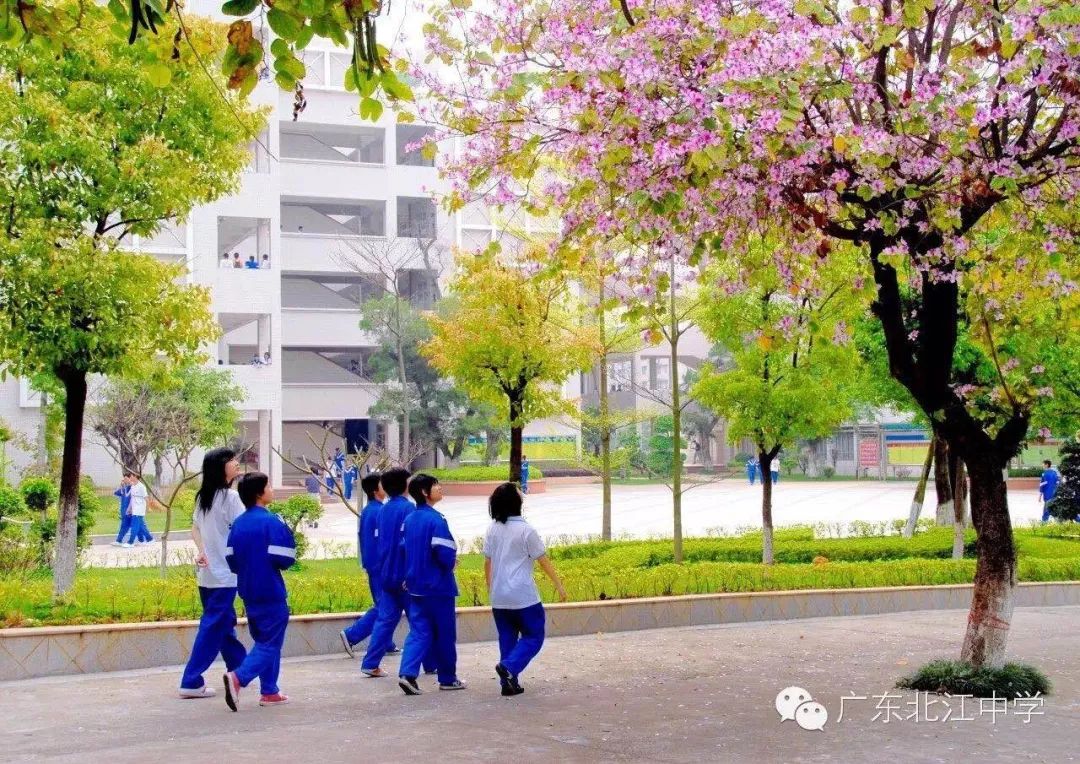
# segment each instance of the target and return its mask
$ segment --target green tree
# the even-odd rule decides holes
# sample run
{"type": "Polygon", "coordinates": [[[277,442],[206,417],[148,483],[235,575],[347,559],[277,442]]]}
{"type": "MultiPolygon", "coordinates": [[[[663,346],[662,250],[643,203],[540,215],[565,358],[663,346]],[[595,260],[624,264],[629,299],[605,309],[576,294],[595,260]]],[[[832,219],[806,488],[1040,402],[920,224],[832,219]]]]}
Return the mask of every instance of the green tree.
{"type": "MultiPolygon", "coordinates": [[[[65,424],[54,589],[58,597],[68,592],[74,579],[81,441],[89,375],[139,376],[159,357],[172,362],[188,361],[216,331],[205,289],[183,285],[183,268],[120,249],[129,235],[151,235],[166,220],[184,220],[191,208],[234,190],[247,161],[247,128],[237,120],[237,112],[251,125],[263,120],[237,100],[222,100],[219,82],[192,60],[176,62],[167,78],[142,64],[154,53],[146,40],[131,45],[115,32],[112,15],[93,3],[78,5],[81,31],[56,52],[37,39],[24,46],[0,46],[0,192],[7,201],[3,215],[6,235],[0,242],[0,358],[6,372],[23,376],[52,375],[64,386],[65,424]]],[[[193,21],[188,32],[193,44],[210,57],[215,53],[213,25],[193,21]]]]}
{"type": "Polygon", "coordinates": [[[473,397],[497,405],[510,426],[511,436],[509,480],[520,482],[523,426],[530,422],[566,408],[559,388],[571,374],[588,366],[590,345],[588,332],[581,327],[564,278],[544,270],[531,276],[523,266],[502,262],[491,252],[463,257],[450,287],[455,301],[444,315],[431,316],[433,336],[422,351],[441,372],[451,377],[473,397]]]}
{"type": "MultiPolygon", "coordinates": [[[[850,415],[857,392],[858,353],[845,337],[851,322],[866,306],[865,293],[851,287],[856,275],[855,258],[834,257],[805,273],[802,290],[794,293],[785,288],[773,265],[774,248],[782,246],[771,237],[750,235],[741,262],[717,267],[740,268],[741,289],[710,304],[701,314],[700,323],[708,335],[730,352],[731,366],[718,371],[705,367],[695,389],[697,399],[727,419],[731,439],[750,438],[755,445],[762,475],[767,476],[780,451],[800,440],[825,436],[850,415]]],[[[763,563],[773,563],[772,481],[766,477],[762,482],[763,563]]]]}

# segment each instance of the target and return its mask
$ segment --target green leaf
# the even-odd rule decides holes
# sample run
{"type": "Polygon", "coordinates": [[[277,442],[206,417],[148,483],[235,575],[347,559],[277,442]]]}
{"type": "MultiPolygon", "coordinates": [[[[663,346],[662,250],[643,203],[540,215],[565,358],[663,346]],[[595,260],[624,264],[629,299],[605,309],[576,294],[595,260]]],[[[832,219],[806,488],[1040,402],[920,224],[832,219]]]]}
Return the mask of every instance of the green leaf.
{"type": "Polygon", "coordinates": [[[234,16],[245,16],[251,13],[261,4],[261,0],[229,0],[222,5],[221,10],[225,15],[234,16]]]}
{"type": "Polygon", "coordinates": [[[293,90],[296,85],[296,80],[288,72],[278,72],[275,77],[275,81],[282,90],[293,90]]]}
{"type": "Polygon", "coordinates": [[[361,98],[359,113],[361,118],[367,120],[374,122],[380,118],[383,111],[383,106],[381,102],[375,99],[369,97],[361,98]]]}
{"type": "Polygon", "coordinates": [[[152,85],[158,88],[164,88],[171,82],[172,76],[172,68],[166,64],[160,63],[155,63],[147,66],[147,75],[152,85]]]}
{"type": "Polygon", "coordinates": [[[854,23],[864,23],[870,20],[871,14],[870,9],[864,6],[857,6],[850,12],[850,20],[854,23]]]}
{"type": "Polygon", "coordinates": [[[313,38],[315,30],[311,25],[305,25],[301,30],[296,39],[295,43],[295,47],[301,50],[307,47],[307,46],[313,38]]]}
{"type": "Polygon", "coordinates": [[[274,68],[277,73],[287,73],[296,80],[300,80],[304,78],[306,74],[306,68],[303,63],[296,58],[292,53],[287,51],[285,55],[275,58],[274,63],[274,68]]]}
{"type": "Polygon", "coordinates": [[[296,40],[300,34],[303,26],[301,20],[275,7],[270,10],[267,14],[267,21],[274,32],[281,37],[290,42],[296,40]]]}
{"type": "Polygon", "coordinates": [[[286,41],[280,38],[275,38],[271,44],[271,53],[276,57],[282,57],[291,55],[289,45],[286,41]]]}
{"type": "Polygon", "coordinates": [[[382,77],[382,86],[386,93],[391,97],[399,100],[412,102],[413,98],[413,93],[410,87],[405,83],[400,80],[391,72],[385,72],[382,77]]]}

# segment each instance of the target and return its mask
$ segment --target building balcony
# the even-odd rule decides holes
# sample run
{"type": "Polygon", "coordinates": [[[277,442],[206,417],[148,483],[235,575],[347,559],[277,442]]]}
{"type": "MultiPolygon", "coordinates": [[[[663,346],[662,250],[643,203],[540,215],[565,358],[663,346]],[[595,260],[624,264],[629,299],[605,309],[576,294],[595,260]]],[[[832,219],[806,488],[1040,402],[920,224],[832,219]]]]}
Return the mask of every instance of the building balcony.
{"type": "Polygon", "coordinates": [[[364,261],[358,254],[357,247],[363,247],[365,243],[377,245],[387,240],[383,237],[297,233],[281,232],[281,268],[284,272],[309,274],[330,273],[350,273],[356,270],[349,263],[364,261]]]}
{"type": "Polygon", "coordinates": [[[359,324],[361,316],[359,310],[300,308],[282,308],[282,345],[289,348],[333,348],[372,347],[378,345],[376,338],[370,333],[360,329],[359,324]]]}
{"type": "Polygon", "coordinates": [[[371,407],[376,401],[380,386],[374,383],[358,381],[350,383],[346,382],[334,383],[287,383],[282,385],[282,417],[284,421],[311,421],[367,418],[371,407]]]}
{"type": "Polygon", "coordinates": [[[218,267],[211,276],[212,294],[212,307],[215,313],[267,314],[277,311],[279,286],[278,281],[280,276],[275,270],[261,269],[239,269],[218,267]]]}
{"type": "Polygon", "coordinates": [[[238,404],[238,408],[246,410],[267,410],[277,408],[280,403],[280,396],[279,375],[274,366],[234,365],[220,365],[217,369],[228,371],[231,375],[235,384],[244,390],[244,400],[238,404]]]}

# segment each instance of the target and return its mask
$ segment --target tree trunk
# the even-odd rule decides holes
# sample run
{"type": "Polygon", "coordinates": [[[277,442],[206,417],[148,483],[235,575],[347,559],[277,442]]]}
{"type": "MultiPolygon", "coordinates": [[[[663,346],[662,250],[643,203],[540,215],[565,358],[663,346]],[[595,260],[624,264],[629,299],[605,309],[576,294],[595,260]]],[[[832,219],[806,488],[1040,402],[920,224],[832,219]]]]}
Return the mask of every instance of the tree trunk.
{"type": "Polygon", "coordinates": [[[762,563],[772,565],[774,560],[773,545],[772,492],[771,463],[774,457],[770,452],[759,446],[758,456],[760,468],[762,491],[762,524],[763,534],[762,563]]]}
{"type": "Polygon", "coordinates": [[[508,396],[509,400],[509,406],[511,438],[509,460],[509,481],[520,484],[521,480],[521,467],[523,447],[523,425],[521,420],[523,412],[522,407],[523,394],[513,394],[508,396]]]}
{"type": "Polygon", "coordinates": [[[953,521],[953,507],[952,482],[949,467],[949,447],[945,440],[938,437],[935,441],[934,462],[935,486],[937,495],[936,524],[940,526],[950,526],[953,521]]]}
{"type": "Polygon", "coordinates": [[[597,312],[599,320],[600,346],[606,350],[600,355],[599,392],[600,447],[602,493],[602,527],[601,536],[603,541],[610,541],[612,537],[611,498],[612,487],[611,462],[611,437],[610,406],[608,387],[608,375],[606,346],[605,293],[603,279],[601,278],[597,312]]]}
{"type": "Polygon", "coordinates": [[[53,572],[54,596],[61,599],[73,587],[77,558],[77,529],[82,442],[87,386],[85,372],[65,372],[60,378],[65,387],[65,422],[59,504],[59,515],[55,542],[56,546],[53,572]]]}
{"type": "Polygon", "coordinates": [[[485,447],[483,461],[484,466],[490,466],[498,461],[501,435],[498,431],[493,428],[488,428],[485,432],[485,447]]]}
{"type": "Polygon", "coordinates": [[[168,569],[168,538],[171,527],[172,515],[172,505],[176,498],[175,494],[165,508],[166,515],[164,529],[160,535],[161,548],[160,567],[160,572],[163,579],[167,577],[168,569]]]}
{"type": "Polygon", "coordinates": [[[39,452],[39,470],[41,475],[46,475],[49,471],[49,439],[48,408],[49,400],[47,392],[40,392],[40,404],[39,409],[41,416],[38,442],[39,452]]]}
{"type": "Polygon", "coordinates": [[[902,534],[904,538],[911,538],[915,530],[924,502],[926,489],[935,451],[936,438],[932,438],[924,462],[910,510],[908,521],[902,534]]]}
{"type": "Polygon", "coordinates": [[[1016,580],[1016,553],[1008,509],[1006,485],[1002,474],[1003,462],[991,454],[968,454],[967,467],[971,475],[970,493],[972,518],[977,534],[976,548],[978,556],[972,602],[960,659],[977,667],[1002,665],[1013,611],[1016,580]]]}
{"type": "Polygon", "coordinates": [[[674,278],[671,290],[670,362],[669,375],[670,379],[672,400],[672,443],[673,447],[672,480],[674,555],[674,562],[680,565],[683,561],[682,494],[682,474],[683,466],[681,416],[682,412],[680,383],[678,372],[678,358],[679,328],[675,310],[674,278]]]}
{"type": "Polygon", "coordinates": [[[397,335],[397,348],[399,381],[401,385],[402,399],[402,419],[401,460],[404,466],[408,467],[405,461],[411,459],[411,415],[405,363],[403,342],[399,331],[397,335]]]}
{"type": "Polygon", "coordinates": [[[967,478],[965,465],[963,461],[957,458],[951,470],[954,476],[953,485],[954,532],[953,559],[962,559],[965,545],[965,530],[967,526],[967,478]]]}

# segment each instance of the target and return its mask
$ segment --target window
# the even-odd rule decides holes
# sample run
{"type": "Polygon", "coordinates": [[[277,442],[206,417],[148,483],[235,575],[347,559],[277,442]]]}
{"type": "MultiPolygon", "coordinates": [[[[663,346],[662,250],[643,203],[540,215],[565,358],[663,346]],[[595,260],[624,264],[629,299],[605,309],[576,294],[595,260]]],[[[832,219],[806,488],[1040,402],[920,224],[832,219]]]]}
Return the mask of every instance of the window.
{"type": "Polygon", "coordinates": [[[283,275],[281,279],[281,303],[283,308],[355,310],[366,301],[386,293],[380,286],[380,278],[374,274],[343,274],[323,277],[307,276],[283,275]]]}
{"type": "Polygon", "coordinates": [[[437,235],[437,222],[435,205],[433,199],[420,197],[397,197],[397,235],[403,237],[410,237],[426,239],[434,239],[437,235]]]}
{"type": "Polygon", "coordinates": [[[326,125],[287,121],[281,123],[281,156],[286,159],[366,164],[383,164],[385,160],[385,131],[381,128],[326,125]]]}
{"type": "Polygon", "coordinates": [[[419,309],[429,309],[433,307],[439,295],[436,275],[434,271],[423,269],[405,269],[397,271],[397,278],[399,294],[409,301],[411,305],[419,309]]]}
{"type": "Polygon", "coordinates": [[[653,372],[650,381],[650,389],[664,391],[669,389],[671,384],[670,369],[670,359],[664,358],[655,358],[650,360],[652,361],[653,372]]]}
{"type": "Polygon", "coordinates": [[[380,200],[328,201],[313,201],[289,200],[281,203],[281,224],[283,233],[289,234],[296,233],[323,235],[348,235],[385,236],[385,202],[380,200]]]}
{"type": "Polygon", "coordinates": [[[491,243],[491,234],[490,230],[463,230],[461,236],[461,245],[463,249],[469,252],[477,252],[485,249],[491,243]]]}
{"type": "Polygon", "coordinates": [[[248,148],[251,155],[251,160],[247,168],[247,172],[254,173],[268,173],[270,169],[268,148],[269,144],[269,131],[265,130],[259,134],[258,139],[248,142],[248,148]]]}
{"type": "Polygon", "coordinates": [[[329,52],[329,72],[325,84],[331,87],[343,89],[345,74],[351,65],[352,53],[333,52],[329,52]]]}
{"type": "Polygon", "coordinates": [[[270,251],[270,223],[268,219],[218,216],[218,225],[216,259],[220,260],[226,252],[230,258],[239,253],[241,262],[247,262],[251,256],[261,263],[263,254],[273,255],[270,251]]]}
{"type": "Polygon", "coordinates": [[[854,433],[850,431],[843,431],[836,434],[836,449],[837,459],[841,461],[854,461],[855,456],[854,445],[854,433]]]}
{"type": "Polygon", "coordinates": [[[325,67],[325,52],[316,50],[302,50],[297,52],[299,58],[305,66],[306,71],[303,83],[307,86],[317,86],[326,84],[325,67]]]}
{"type": "Polygon", "coordinates": [[[397,164],[402,165],[428,167],[434,167],[434,160],[424,158],[419,148],[408,150],[409,146],[420,142],[434,134],[434,128],[426,126],[402,124],[397,124],[396,129],[396,144],[397,164]]]}
{"type": "Polygon", "coordinates": [[[608,392],[621,392],[630,390],[632,382],[632,361],[616,361],[609,363],[608,370],[608,392]]]}

